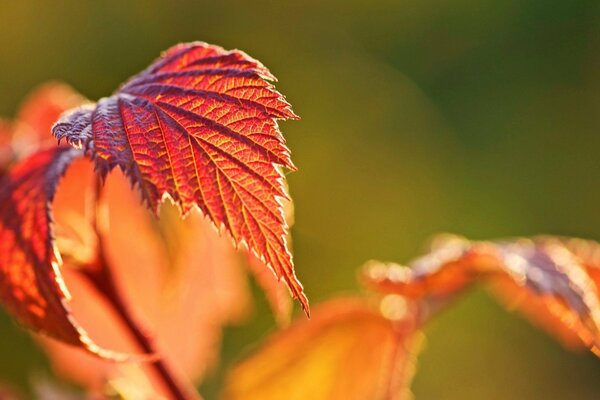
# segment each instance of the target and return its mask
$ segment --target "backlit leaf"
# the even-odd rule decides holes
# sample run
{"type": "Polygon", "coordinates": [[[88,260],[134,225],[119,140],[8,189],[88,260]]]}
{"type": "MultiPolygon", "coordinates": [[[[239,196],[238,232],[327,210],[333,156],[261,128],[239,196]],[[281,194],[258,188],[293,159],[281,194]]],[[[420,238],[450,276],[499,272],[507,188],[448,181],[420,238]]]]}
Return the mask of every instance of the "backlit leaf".
{"type": "Polygon", "coordinates": [[[69,296],[59,269],[61,260],[54,243],[52,228],[52,219],[51,206],[59,180],[73,159],[82,156],[80,151],[67,148],[52,148],[38,152],[16,164],[4,178],[0,186],[0,297],[3,305],[25,326],[35,331],[41,332],[70,344],[82,347],[92,353],[108,358],[126,360],[126,356],[104,350],[95,344],[71,316],[67,304],[69,296]]]}
{"type": "Polygon", "coordinates": [[[600,342],[600,303],[597,286],[591,276],[590,256],[581,257],[585,250],[564,239],[540,238],[490,242],[470,242],[464,239],[445,237],[438,241],[430,253],[409,263],[408,267],[393,264],[369,263],[366,267],[365,277],[367,285],[382,293],[394,293],[416,299],[438,298],[449,298],[459,293],[476,281],[485,281],[501,297],[510,308],[517,308],[531,319],[557,336],[562,342],[571,347],[584,345],[597,353],[600,342]]]}
{"type": "Polygon", "coordinates": [[[397,319],[387,319],[380,311],[362,299],[340,298],[317,306],[311,321],[299,320],[290,327],[269,338],[264,345],[235,367],[229,375],[226,385],[224,399],[299,400],[309,399],[322,400],[336,399],[355,400],[400,400],[411,398],[408,386],[414,370],[414,355],[420,336],[415,330],[409,315],[402,313],[405,309],[388,312],[397,319]]]}
{"type": "MultiPolygon", "coordinates": [[[[219,236],[208,220],[195,212],[182,221],[177,209],[170,204],[164,204],[158,221],[140,205],[139,194],[130,190],[130,184],[119,170],[108,177],[104,190],[110,235],[105,236],[106,254],[122,292],[137,320],[152,333],[154,344],[164,361],[196,383],[217,363],[220,348],[221,332],[224,326],[241,322],[248,313],[250,305],[250,293],[240,261],[244,255],[237,252],[227,238],[219,236]],[[135,235],[130,234],[135,226],[135,235]]],[[[95,255],[94,240],[87,239],[86,229],[80,229],[85,223],[74,225],[78,232],[57,243],[65,259],[63,270],[66,284],[73,296],[71,303],[72,313],[101,347],[129,353],[138,351],[126,328],[96,288],[90,285],[82,271],[86,269],[85,261],[95,258],[87,256],[91,251],[95,255]]],[[[54,341],[42,341],[55,371],[62,377],[83,385],[92,393],[101,393],[109,385],[122,394],[133,390],[142,398],[152,398],[159,393],[166,395],[159,381],[148,365],[142,364],[123,365],[93,357],[70,346],[54,341]]],[[[54,204],[57,211],[69,206],[80,210],[85,200],[75,192],[85,180],[75,164],[65,175],[54,204]]],[[[57,227],[71,227],[67,213],[61,213],[64,218],[57,218],[57,227]]]]}
{"type": "Polygon", "coordinates": [[[111,96],[65,114],[53,127],[53,135],[76,146],[82,146],[95,161],[97,170],[104,174],[116,166],[120,167],[140,190],[144,201],[156,212],[163,198],[168,195],[185,214],[198,207],[219,229],[224,228],[238,245],[244,244],[271,268],[279,279],[283,279],[308,314],[308,302],[294,273],[291,256],[286,243],[287,228],[280,199],[286,198],[281,167],[294,168],[276,120],[297,118],[286,101],[268,81],[275,79],[264,66],[241,51],[226,51],[216,46],[196,42],[176,46],[170,49],[144,71],[130,79],[111,96]]]}

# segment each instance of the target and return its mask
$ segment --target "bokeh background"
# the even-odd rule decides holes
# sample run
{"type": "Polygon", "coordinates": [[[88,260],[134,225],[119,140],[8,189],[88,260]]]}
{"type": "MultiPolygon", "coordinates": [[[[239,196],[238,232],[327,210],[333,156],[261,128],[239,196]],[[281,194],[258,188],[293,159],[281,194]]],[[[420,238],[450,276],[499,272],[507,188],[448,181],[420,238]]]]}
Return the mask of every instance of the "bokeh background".
{"type": "MultiPolygon", "coordinates": [[[[11,117],[28,90],[49,79],[65,80],[92,100],[108,94],[123,80],[142,69],[163,50],[180,41],[203,40],[230,48],[240,48],[264,62],[279,79],[278,88],[285,94],[303,120],[281,124],[299,170],[288,177],[296,208],[296,224],[293,230],[296,268],[313,304],[334,295],[358,291],[356,269],[369,258],[404,262],[417,255],[426,239],[438,232],[454,232],[478,239],[547,233],[600,239],[600,2],[595,1],[523,0],[387,0],[209,1],[181,2],[145,1],[62,2],[0,1],[0,115],[11,117]]],[[[588,353],[570,353],[517,316],[506,312],[482,291],[474,291],[427,328],[427,346],[420,359],[414,390],[417,399],[592,399],[600,398],[600,361],[588,353]]],[[[48,363],[33,341],[1,311],[0,316],[0,380],[27,391],[33,376],[49,374],[48,363]]],[[[261,294],[257,291],[257,307],[248,325],[226,330],[222,363],[201,388],[208,399],[215,399],[225,368],[275,325],[261,294]]]]}

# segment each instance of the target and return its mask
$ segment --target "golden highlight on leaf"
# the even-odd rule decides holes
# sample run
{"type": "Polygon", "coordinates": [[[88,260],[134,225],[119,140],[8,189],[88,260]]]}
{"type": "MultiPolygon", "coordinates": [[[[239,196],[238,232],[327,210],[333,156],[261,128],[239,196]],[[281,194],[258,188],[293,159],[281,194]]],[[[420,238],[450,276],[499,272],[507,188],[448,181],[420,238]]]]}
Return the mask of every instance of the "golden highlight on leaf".
{"type": "Polygon", "coordinates": [[[312,320],[298,320],[291,327],[268,338],[265,344],[235,367],[228,377],[224,395],[225,400],[272,400],[336,399],[357,400],[402,400],[410,398],[408,385],[413,373],[413,354],[420,336],[414,331],[414,327],[407,315],[407,321],[387,319],[375,308],[362,299],[354,298],[341,298],[316,306],[312,320]]]}

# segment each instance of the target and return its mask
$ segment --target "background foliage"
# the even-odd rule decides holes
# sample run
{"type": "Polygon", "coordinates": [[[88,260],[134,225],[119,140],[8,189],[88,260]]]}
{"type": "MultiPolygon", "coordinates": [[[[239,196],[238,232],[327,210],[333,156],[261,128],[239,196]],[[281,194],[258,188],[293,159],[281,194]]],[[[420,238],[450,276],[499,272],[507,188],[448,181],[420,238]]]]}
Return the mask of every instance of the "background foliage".
{"type": "MultiPolygon", "coordinates": [[[[296,206],[296,223],[293,229],[296,269],[313,303],[337,293],[356,291],[355,269],[369,258],[403,261],[414,256],[425,239],[439,231],[457,232],[474,239],[543,233],[600,238],[600,161],[598,157],[600,116],[600,4],[594,1],[514,0],[302,1],[140,2],[0,2],[0,49],[0,115],[12,116],[28,90],[49,79],[65,80],[93,100],[107,93],[173,43],[198,39],[245,51],[264,62],[280,80],[279,86],[303,121],[281,124],[300,171],[288,176],[296,206]]],[[[600,363],[590,353],[571,354],[517,317],[507,313],[480,293],[475,293],[432,324],[427,331],[428,341],[413,388],[416,398],[461,398],[593,399],[600,391],[600,363]]],[[[33,374],[44,375],[47,362],[26,334],[0,312],[0,379],[26,388],[33,374]]],[[[233,327],[226,332],[223,369],[274,324],[266,305],[261,303],[246,327],[233,327]]],[[[219,369],[204,386],[206,394],[215,393],[223,374],[219,369]]]]}

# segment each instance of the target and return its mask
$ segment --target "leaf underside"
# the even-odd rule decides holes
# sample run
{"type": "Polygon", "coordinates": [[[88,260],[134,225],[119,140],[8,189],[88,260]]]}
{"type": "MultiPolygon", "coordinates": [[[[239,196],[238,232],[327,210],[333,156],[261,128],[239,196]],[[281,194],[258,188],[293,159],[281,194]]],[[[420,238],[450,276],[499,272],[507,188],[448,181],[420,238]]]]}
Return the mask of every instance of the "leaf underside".
{"type": "Polygon", "coordinates": [[[139,186],[143,200],[156,214],[163,199],[170,198],[185,214],[197,207],[220,230],[226,231],[237,245],[245,245],[276,274],[278,279],[283,279],[294,296],[308,314],[308,301],[294,272],[292,260],[286,241],[288,229],[280,200],[287,197],[281,167],[295,169],[290,159],[290,154],[276,120],[297,119],[290,106],[269,82],[275,79],[264,66],[241,51],[226,51],[219,47],[199,42],[176,45],[167,51],[148,68],[125,83],[111,96],[65,114],[53,127],[53,133],[59,140],[64,139],[76,147],[81,147],[94,159],[97,171],[104,175],[118,165],[135,185],[139,186]]]}

